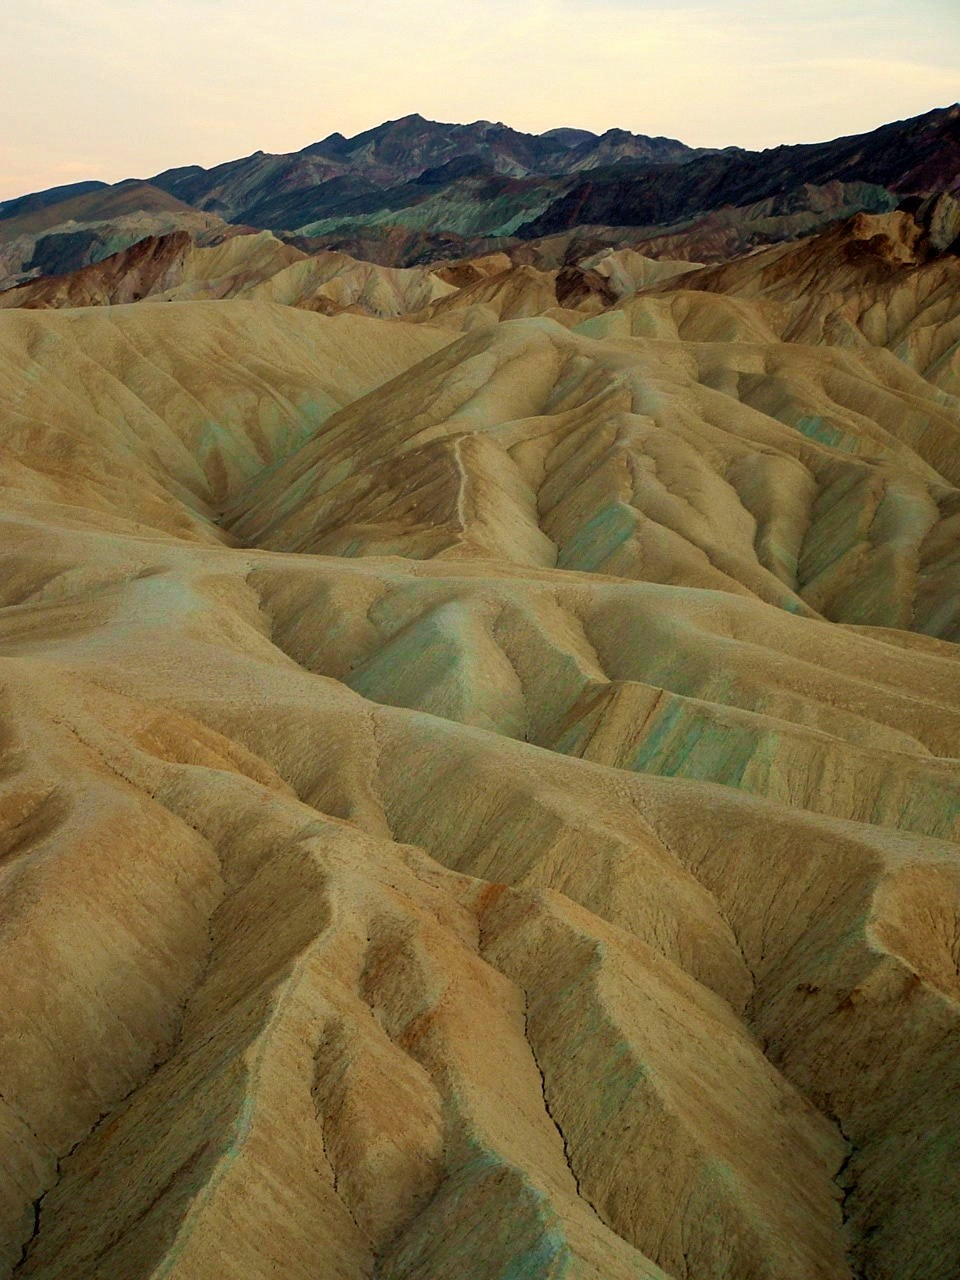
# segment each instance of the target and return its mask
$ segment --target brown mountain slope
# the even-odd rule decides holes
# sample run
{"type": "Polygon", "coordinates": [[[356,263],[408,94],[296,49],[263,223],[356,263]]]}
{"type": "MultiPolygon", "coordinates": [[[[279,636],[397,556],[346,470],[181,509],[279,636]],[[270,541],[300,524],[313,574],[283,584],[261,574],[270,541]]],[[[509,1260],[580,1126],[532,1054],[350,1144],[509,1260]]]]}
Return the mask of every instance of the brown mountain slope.
{"type": "Polygon", "coordinates": [[[169,212],[184,213],[190,210],[189,206],[169,193],[147,182],[129,181],[117,185],[94,190],[51,205],[25,211],[4,219],[2,225],[4,239],[27,235],[36,236],[66,222],[83,223],[106,221],[134,213],[169,212]]]}
{"type": "Polygon", "coordinates": [[[583,261],[579,277],[496,261],[450,267],[439,295],[399,320],[282,306],[325,268],[297,255],[264,280],[250,257],[260,237],[180,258],[176,290],[233,280],[242,296],[217,301],[6,310],[0,316],[0,764],[0,969],[8,996],[0,1029],[0,1274],[20,1280],[214,1280],[269,1277],[413,1280],[955,1280],[960,1249],[960,975],[960,710],[957,402],[926,360],[955,304],[925,273],[951,271],[951,257],[859,264],[829,239],[799,247],[796,262],[756,259],[660,281],[629,255],[583,261]],[[826,322],[836,292],[856,320],[826,322]]]}

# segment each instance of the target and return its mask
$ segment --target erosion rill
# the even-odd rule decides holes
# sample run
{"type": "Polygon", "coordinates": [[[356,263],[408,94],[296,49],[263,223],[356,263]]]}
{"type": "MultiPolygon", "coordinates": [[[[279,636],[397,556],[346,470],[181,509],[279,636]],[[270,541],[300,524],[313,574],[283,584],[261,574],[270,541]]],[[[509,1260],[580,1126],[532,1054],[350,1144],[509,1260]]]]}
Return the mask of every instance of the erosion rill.
{"type": "Polygon", "coordinates": [[[955,1280],[960,1271],[960,854],[960,262],[940,234],[951,210],[917,203],[711,267],[653,262],[627,247],[552,266],[499,254],[403,270],[287,245],[266,231],[199,246],[187,233],[154,236],[73,274],[22,284],[0,310],[2,980],[0,1274],[20,1280],[639,1280],[955,1280]]]}

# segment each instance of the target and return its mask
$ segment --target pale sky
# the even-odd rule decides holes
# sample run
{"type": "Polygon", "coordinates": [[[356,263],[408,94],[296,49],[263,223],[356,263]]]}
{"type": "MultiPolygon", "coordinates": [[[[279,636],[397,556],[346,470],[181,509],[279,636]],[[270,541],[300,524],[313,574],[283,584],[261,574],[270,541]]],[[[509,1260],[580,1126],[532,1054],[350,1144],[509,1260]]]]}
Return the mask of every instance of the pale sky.
{"type": "Polygon", "coordinates": [[[693,145],[765,147],[857,132],[960,100],[960,4],[955,0],[767,0],[682,2],[677,0],[320,0],[0,0],[0,199],[88,177],[114,181],[192,162],[207,166],[258,150],[291,152],[338,129],[347,135],[414,111],[441,121],[499,120],[530,132],[563,125],[602,131],[611,126],[674,137],[693,145]]]}

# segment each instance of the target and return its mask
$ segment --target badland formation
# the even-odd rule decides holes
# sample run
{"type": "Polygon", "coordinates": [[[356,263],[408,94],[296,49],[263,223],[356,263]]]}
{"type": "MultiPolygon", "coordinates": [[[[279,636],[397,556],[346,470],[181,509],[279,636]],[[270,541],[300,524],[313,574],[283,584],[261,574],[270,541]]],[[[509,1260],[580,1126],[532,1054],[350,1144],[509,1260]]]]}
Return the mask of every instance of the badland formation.
{"type": "Polygon", "coordinates": [[[34,1280],[957,1280],[960,1243],[960,107],[849,138],[764,152],[695,150],[669,139],[563,128],[533,137],[496,124],[440,125],[412,116],[350,139],[116,184],[79,183],[0,204],[0,969],[5,997],[0,1044],[0,1277],[34,1280]]]}

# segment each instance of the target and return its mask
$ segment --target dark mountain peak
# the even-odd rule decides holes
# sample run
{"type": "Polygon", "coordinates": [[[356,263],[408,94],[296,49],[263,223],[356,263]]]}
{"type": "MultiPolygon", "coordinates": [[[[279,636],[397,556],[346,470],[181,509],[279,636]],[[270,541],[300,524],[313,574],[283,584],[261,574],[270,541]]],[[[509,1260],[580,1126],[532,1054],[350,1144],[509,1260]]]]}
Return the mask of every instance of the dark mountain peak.
{"type": "Polygon", "coordinates": [[[95,180],[62,185],[0,202],[0,220],[9,219],[19,215],[50,207],[107,187],[107,183],[95,180]]]}
{"type": "Polygon", "coordinates": [[[543,132],[538,136],[558,143],[563,146],[570,148],[582,144],[597,141],[598,135],[590,131],[573,127],[558,127],[543,132]]]}
{"type": "Polygon", "coordinates": [[[355,143],[358,138],[372,138],[387,137],[399,134],[405,135],[420,132],[433,133],[439,131],[447,132],[453,126],[430,120],[419,113],[414,112],[393,120],[387,121],[370,129],[350,140],[355,143]]]}
{"type": "Polygon", "coordinates": [[[347,140],[345,149],[349,154],[372,146],[376,150],[419,137],[441,136],[445,138],[455,126],[428,120],[419,113],[411,113],[402,117],[387,121],[355,135],[347,140]]]}
{"type": "Polygon", "coordinates": [[[313,155],[331,158],[339,158],[345,155],[349,147],[349,140],[340,131],[335,131],[324,138],[303,148],[299,154],[308,156],[313,155]]]}
{"type": "Polygon", "coordinates": [[[702,149],[694,149],[676,139],[639,134],[620,128],[609,128],[601,136],[588,135],[586,140],[571,147],[570,152],[575,168],[582,170],[613,164],[651,164],[670,165],[683,164],[705,153],[702,149]]]}

